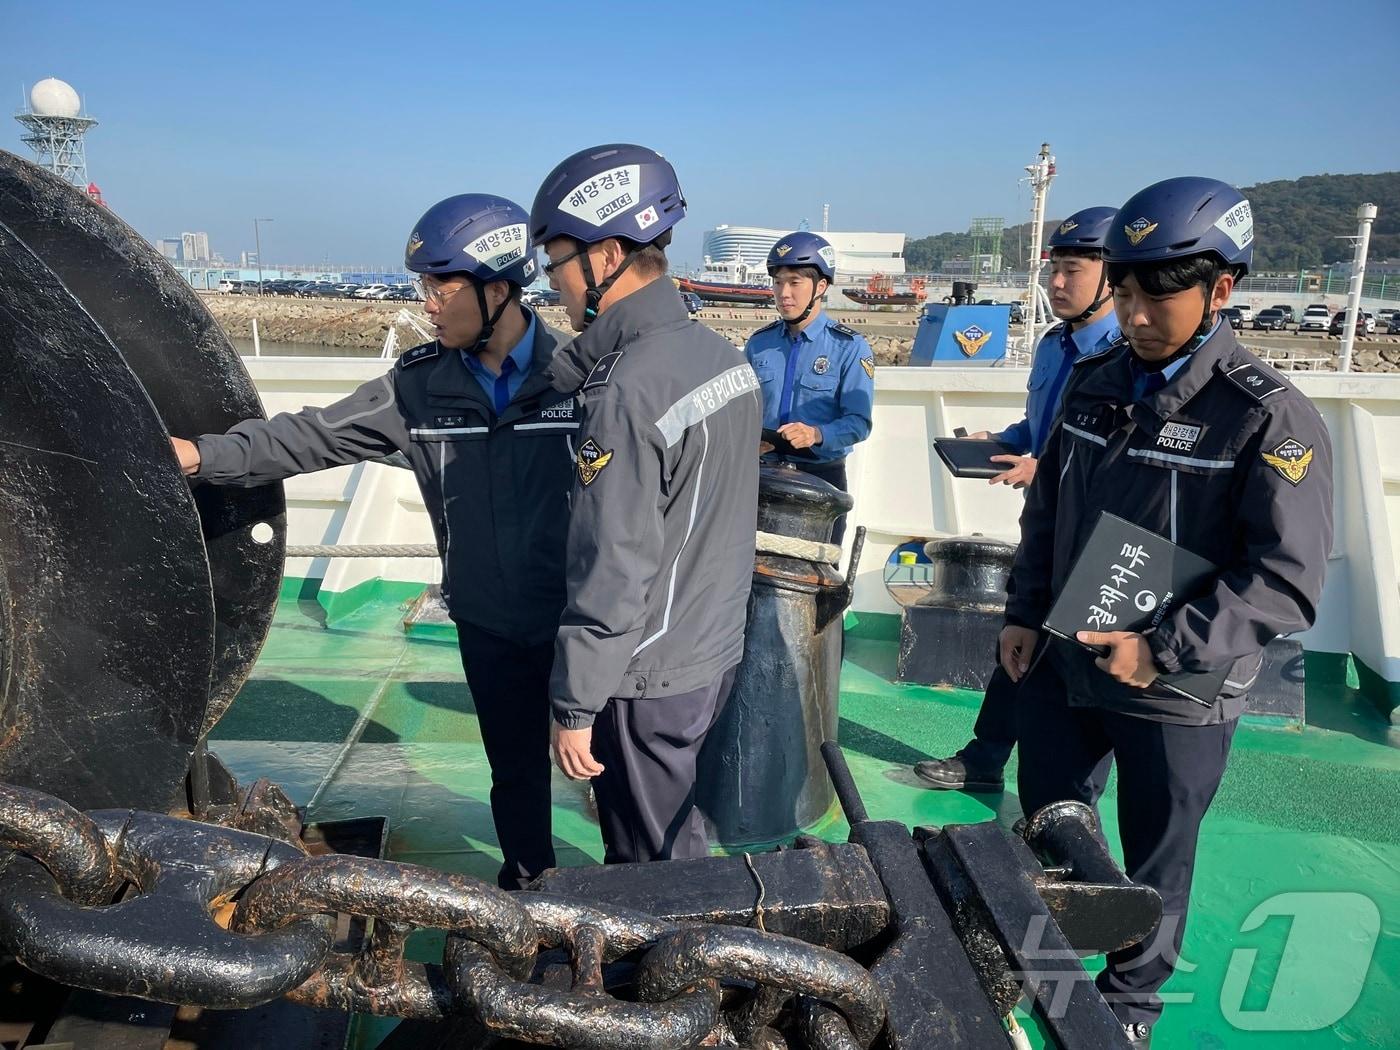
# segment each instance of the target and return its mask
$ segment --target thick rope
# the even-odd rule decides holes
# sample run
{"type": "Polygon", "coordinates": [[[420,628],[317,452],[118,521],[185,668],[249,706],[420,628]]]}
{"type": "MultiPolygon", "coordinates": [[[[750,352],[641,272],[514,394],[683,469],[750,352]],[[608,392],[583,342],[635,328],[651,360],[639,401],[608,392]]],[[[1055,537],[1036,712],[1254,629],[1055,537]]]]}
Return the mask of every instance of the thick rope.
{"type": "Polygon", "coordinates": [[[286,557],[328,558],[332,557],[349,558],[439,558],[439,552],[436,546],[431,544],[407,544],[403,545],[309,545],[287,546],[286,557]]]}
{"type": "Polygon", "coordinates": [[[805,560],[830,564],[837,562],[841,554],[841,547],[836,544],[813,541],[759,531],[756,535],[756,550],[760,553],[776,554],[805,560]]]}
{"type": "MultiPolygon", "coordinates": [[[[402,544],[398,545],[291,545],[286,548],[286,558],[439,558],[437,546],[430,544],[402,544]]],[[[756,551],[824,563],[836,563],[842,551],[839,545],[806,540],[759,531],[756,535],[756,551]]]]}

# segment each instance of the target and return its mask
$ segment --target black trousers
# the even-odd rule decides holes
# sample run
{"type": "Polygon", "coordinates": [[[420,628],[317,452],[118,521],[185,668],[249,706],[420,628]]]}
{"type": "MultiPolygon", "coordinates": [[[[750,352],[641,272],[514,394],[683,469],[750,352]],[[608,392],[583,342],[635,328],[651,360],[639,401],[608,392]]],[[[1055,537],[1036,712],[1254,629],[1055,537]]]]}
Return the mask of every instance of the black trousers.
{"type": "Polygon", "coordinates": [[[465,675],[474,701],[483,744],[492,775],[490,805],[503,860],[497,882],[505,889],[521,889],[533,878],[555,864],[551,824],[551,780],[549,679],[554,649],[553,639],[539,645],[523,646],[463,623],[456,624],[465,675]]]}
{"type": "Polygon", "coordinates": [[[606,768],[593,782],[605,852],[605,864],[703,857],[710,855],[701,812],[694,806],[697,758],[706,736],[721,714],[735,679],[735,666],[701,689],[675,696],[648,698],[612,698],[595,722],[592,740],[593,757],[606,768]]]}
{"type": "Polygon", "coordinates": [[[1163,901],[1163,918],[1141,944],[1110,954],[1096,984],[1121,1022],[1154,1022],[1164,1007],[1156,993],[1173,973],[1184,936],[1199,828],[1223,777],[1237,720],[1210,726],[1172,725],[1101,709],[1068,706],[1065,688],[1051,661],[1045,659],[1023,683],[1017,705],[1020,754],[1018,786],[1022,809],[1028,816],[1048,803],[1069,798],[1096,806],[1104,782],[1094,771],[1110,756],[1118,768],[1118,821],[1127,877],[1157,890],[1163,901]]]}
{"type": "MultiPolygon", "coordinates": [[[[844,492],[848,491],[845,460],[825,464],[809,463],[797,463],[798,469],[822,480],[844,492]]],[[[837,518],[834,524],[830,542],[840,545],[844,536],[847,515],[843,514],[837,518]]]]}
{"type": "Polygon", "coordinates": [[[1017,686],[1002,668],[999,659],[988,682],[974,727],[974,739],[960,751],[966,764],[978,770],[999,770],[1005,767],[1016,744],[1017,735],[1016,712],[1017,686]]]}

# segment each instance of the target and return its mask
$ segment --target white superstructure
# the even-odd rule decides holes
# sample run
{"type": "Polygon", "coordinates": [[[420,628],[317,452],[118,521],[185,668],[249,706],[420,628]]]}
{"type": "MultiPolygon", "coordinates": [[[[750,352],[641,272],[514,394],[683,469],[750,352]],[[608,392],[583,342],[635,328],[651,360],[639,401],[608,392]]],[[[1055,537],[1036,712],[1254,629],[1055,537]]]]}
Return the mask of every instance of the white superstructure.
{"type": "MultiPolygon", "coordinates": [[[[828,240],[836,251],[838,280],[842,277],[867,277],[876,273],[898,276],[906,272],[903,251],[906,236],[900,233],[812,231],[828,240]]],[[[743,226],[721,225],[704,233],[702,251],[707,262],[737,261],[763,270],[769,252],[777,241],[793,230],[743,226]]]]}

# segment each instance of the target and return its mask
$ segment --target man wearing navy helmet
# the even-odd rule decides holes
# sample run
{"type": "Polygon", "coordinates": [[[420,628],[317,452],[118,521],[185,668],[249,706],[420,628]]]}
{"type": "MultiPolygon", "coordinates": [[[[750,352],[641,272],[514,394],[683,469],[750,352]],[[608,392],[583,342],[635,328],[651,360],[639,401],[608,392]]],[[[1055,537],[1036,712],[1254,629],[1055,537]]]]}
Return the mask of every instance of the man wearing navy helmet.
{"type": "Polygon", "coordinates": [[[1163,1003],[1156,992],[1171,975],[1182,944],[1199,827],[1222,778],[1233,734],[1270,639],[1309,628],[1316,618],[1332,533],[1332,454],[1328,434],[1315,407],[1285,377],[1241,347],[1218,315],[1252,258],[1253,225],[1250,204],[1234,188],[1212,179],[1175,177],[1131,197],[1114,219],[1103,248],[1123,342],[1076,363],[1026,501],[1000,645],[1003,667],[1022,687],[1017,704],[1020,802],[1027,815],[1059,799],[1096,803],[1101,788],[1093,772],[1109,756],[1117,766],[1119,827],[1127,875],[1161,893],[1162,922],[1141,944],[1111,954],[1097,982],[1134,1044],[1146,1046],[1163,1003]],[[1160,625],[1146,634],[1112,630],[1111,611],[1099,631],[1080,633],[1080,642],[1105,648],[1102,658],[1072,643],[1050,641],[1043,660],[1033,660],[1044,620],[1090,530],[1106,511],[1154,531],[1220,567],[1212,588],[1174,606],[1160,625]],[[1222,691],[1208,707],[1185,699],[1155,683],[1160,673],[1229,671],[1222,691]]]}
{"type": "Polygon", "coordinates": [[[394,368],[333,405],[238,424],[225,435],[204,435],[191,442],[173,439],[181,464],[197,481],[250,486],[400,452],[406,456],[419,483],[443,562],[443,597],[457,628],[461,653],[492,775],[491,807],[504,862],[497,879],[505,888],[519,888],[554,863],[551,829],[548,681],[555,632],[564,601],[563,555],[578,414],[573,398],[552,388],[546,368],[561,338],[519,303],[520,290],[535,278],[537,262],[524,209],[505,199],[485,193],[451,196],[428,210],[415,226],[404,251],[438,338],[403,352],[394,368]]]}
{"type": "Polygon", "coordinates": [[[667,273],[666,246],[686,207],[674,170],[655,150],[617,143],[585,150],[562,161],[543,182],[531,212],[531,233],[549,257],[546,269],[579,336],[557,352],[551,366],[556,388],[583,401],[567,549],[567,602],[558,635],[551,688],[556,761],[571,779],[593,779],[607,862],[704,856],[709,850],[700,814],[694,807],[696,755],[724,705],[742,652],[756,529],[760,408],[757,379],[741,354],[723,338],[692,319],[667,273]]]}
{"type": "MultiPolygon", "coordinates": [[[[836,253],[828,241],[814,233],[799,230],[781,239],[771,248],[766,265],[774,284],[774,300],[780,319],[752,334],[744,350],[762,385],[765,428],[777,431],[793,450],[771,457],[789,462],[844,491],[847,487],[845,460],[852,447],[869,436],[872,421],[875,359],[867,340],[854,329],[833,320],[818,306],[834,281],[836,253]]],[[[832,541],[839,544],[845,532],[844,514],[834,523],[832,541]]]]}
{"type": "MultiPolygon", "coordinates": [[[[1102,352],[1122,337],[1108,291],[1103,245],[1118,209],[1098,205],[1078,211],[1058,225],[1049,240],[1051,267],[1049,294],[1051,310],[1061,321],[1046,332],[1035,349],[1029,379],[1025,418],[995,435],[982,430],[973,437],[995,437],[1016,447],[1021,454],[992,457],[1008,467],[989,481],[1024,489],[1033,479],[1039,454],[1045,445],[1072,367],[1078,359],[1102,352]]],[[[1003,770],[1015,745],[1015,685],[998,665],[990,677],[974,729],[974,739],[949,758],[917,762],[914,773],[930,788],[941,790],[1001,791],[1004,785],[1003,770]]]]}

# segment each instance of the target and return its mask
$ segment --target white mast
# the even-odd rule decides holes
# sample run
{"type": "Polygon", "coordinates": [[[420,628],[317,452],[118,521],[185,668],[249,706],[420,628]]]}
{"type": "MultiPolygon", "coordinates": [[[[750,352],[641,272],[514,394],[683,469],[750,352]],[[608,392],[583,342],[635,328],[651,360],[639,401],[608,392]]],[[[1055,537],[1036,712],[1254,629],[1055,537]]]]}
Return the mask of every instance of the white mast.
{"type": "Polygon", "coordinates": [[[1362,292],[1372,224],[1378,213],[1378,207],[1371,203],[1364,203],[1357,210],[1359,225],[1349,284],[1345,325],[1342,337],[1340,371],[1349,371],[1357,325],[1360,319],[1360,303],[1362,292]]]}
{"type": "Polygon", "coordinates": [[[1034,164],[1026,166],[1033,195],[1031,245],[1026,313],[1027,339],[1027,353],[1033,353],[1039,337],[1042,313],[1048,318],[1049,310],[1048,298],[1040,286],[1041,259],[1046,203],[1049,186],[1056,173],[1055,162],[1048,143],[1042,143],[1037,160],[1034,164]]]}

